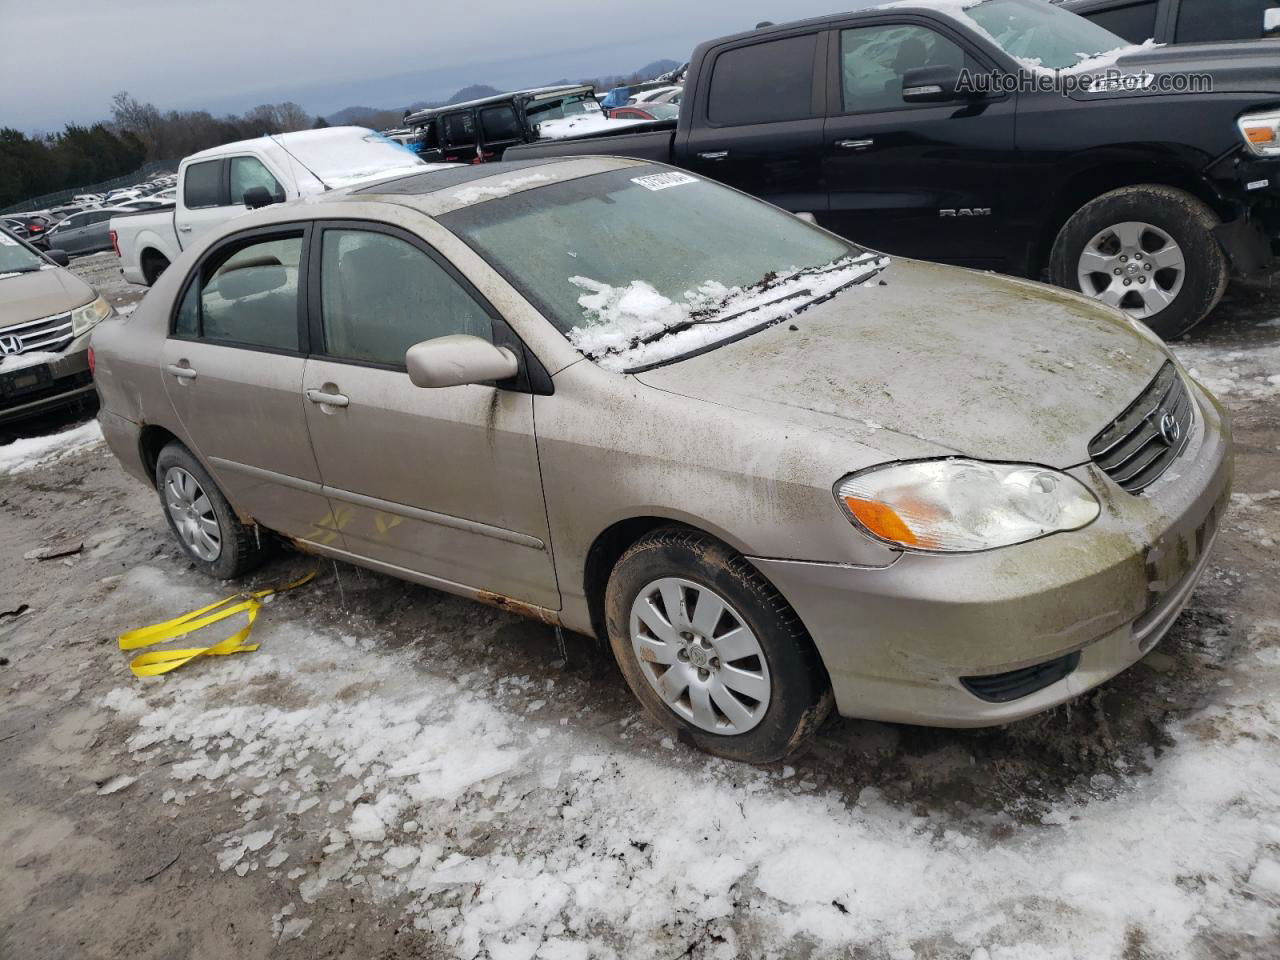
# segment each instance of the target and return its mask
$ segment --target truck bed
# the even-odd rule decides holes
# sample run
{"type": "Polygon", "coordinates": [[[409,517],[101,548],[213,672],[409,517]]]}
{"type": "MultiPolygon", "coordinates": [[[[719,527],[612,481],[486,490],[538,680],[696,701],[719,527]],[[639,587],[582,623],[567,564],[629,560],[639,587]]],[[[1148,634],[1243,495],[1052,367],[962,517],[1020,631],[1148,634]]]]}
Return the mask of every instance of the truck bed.
{"type": "Polygon", "coordinates": [[[503,155],[503,160],[509,160],[586,155],[616,156],[670,163],[676,130],[676,121],[664,121],[638,132],[619,134],[594,134],[571,138],[541,140],[508,148],[503,155]]]}

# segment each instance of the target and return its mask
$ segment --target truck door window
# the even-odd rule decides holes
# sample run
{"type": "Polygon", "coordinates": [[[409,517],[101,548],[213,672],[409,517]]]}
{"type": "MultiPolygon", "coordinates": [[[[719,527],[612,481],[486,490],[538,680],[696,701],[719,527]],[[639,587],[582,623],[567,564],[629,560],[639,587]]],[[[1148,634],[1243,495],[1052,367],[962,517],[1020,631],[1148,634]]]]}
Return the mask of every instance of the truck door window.
{"type": "Polygon", "coordinates": [[[521,131],[514,107],[505,104],[480,110],[480,122],[485,144],[508,142],[521,139],[521,131]]]}
{"type": "Polygon", "coordinates": [[[283,189],[277,180],[257,158],[248,156],[230,158],[230,196],[233,204],[241,203],[245,192],[254,187],[263,187],[278,202],[282,202],[285,198],[283,189]]]}
{"type": "Polygon", "coordinates": [[[492,322],[488,314],[432,257],[402,239],[379,232],[345,229],[329,229],[324,232],[321,277],[322,326],[325,352],[331,357],[403,367],[406,350],[417,342],[453,334],[466,334],[492,341],[492,322]]]}
{"type": "Polygon", "coordinates": [[[885,25],[841,30],[841,63],[843,110],[847,114],[901,109],[906,105],[902,98],[903,78],[906,72],[916,68],[946,66],[960,70],[966,67],[966,54],[958,45],[929,28],[912,25],[885,25]]]}
{"type": "Polygon", "coordinates": [[[222,159],[190,164],[186,169],[184,177],[184,206],[188,208],[210,207],[224,205],[222,193],[222,159]]]}
{"type": "Polygon", "coordinates": [[[1147,1],[1103,10],[1088,14],[1088,19],[1132,43],[1141,43],[1155,36],[1158,7],[1156,0],[1147,1]]]}
{"type": "Polygon", "coordinates": [[[298,327],[298,274],[303,240],[300,235],[260,240],[239,248],[216,267],[203,285],[200,296],[201,334],[205,339],[230,343],[295,351],[299,350],[298,327]]]}
{"type": "Polygon", "coordinates": [[[1262,36],[1265,9],[1273,5],[1272,0],[1183,0],[1179,7],[1175,39],[1177,43],[1204,42],[1258,38],[1262,36]]]}
{"type": "Polygon", "coordinates": [[[812,90],[817,34],[810,34],[754,44],[729,50],[719,55],[714,63],[710,89],[708,116],[713,123],[727,126],[802,119],[812,116],[812,90]]]}
{"type": "Polygon", "coordinates": [[[473,117],[470,112],[448,114],[443,118],[446,148],[453,149],[474,146],[476,139],[473,117]]]}

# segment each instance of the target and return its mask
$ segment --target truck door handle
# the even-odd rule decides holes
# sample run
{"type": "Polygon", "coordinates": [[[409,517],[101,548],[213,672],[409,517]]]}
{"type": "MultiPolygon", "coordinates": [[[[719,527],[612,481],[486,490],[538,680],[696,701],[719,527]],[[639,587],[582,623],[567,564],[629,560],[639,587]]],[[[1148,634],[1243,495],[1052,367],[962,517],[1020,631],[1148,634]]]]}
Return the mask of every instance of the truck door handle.
{"type": "Polygon", "coordinates": [[[344,408],[349,406],[349,398],[344,395],[325,392],[315,388],[306,390],[307,399],[314,403],[335,407],[340,407],[344,408]]]}
{"type": "Polygon", "coordinates": [[[167,372],[179,380],[188,381],[196,379],[197,373],[192,367],[176,364],[170,364],[165,367],[167,372]]]}
{"type": "Polygon", "coordinates": [[[729,155],[729,151],[725,150],[720,151],[704,152],[698,153],[698,157],[705,160],[715,161],[727,159],[729,155]]]}
{"type": "Polygon", "coordinates": [[[834,145],[839,149],[858,151],[865,150],[873,146],[875,142],[874,139],[865,139],[853,140],[848,139],[836,141],[834,145]]]}
{"type": "Polygon", "coordinates": [[[177,226],[178,231],[182,232],[187,233],[191,232],[192,228],[190,224],[181,224],[177,226]]]}

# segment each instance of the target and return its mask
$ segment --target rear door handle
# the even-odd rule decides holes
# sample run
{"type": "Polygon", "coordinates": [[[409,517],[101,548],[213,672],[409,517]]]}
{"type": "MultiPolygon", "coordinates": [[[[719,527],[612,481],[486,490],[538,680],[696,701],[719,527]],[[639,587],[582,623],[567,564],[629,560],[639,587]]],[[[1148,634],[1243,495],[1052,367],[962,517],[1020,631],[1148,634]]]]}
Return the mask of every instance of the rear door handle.
{"type": "Polygon", "coordinates": [[[192,367],[176,364],[170,364],[166,366],[166,371],[177,379],[188,381],[196,379],[197,373],[192,367]]]}
{"type": "Polygon", "coordinates": [[[730,151],[724,150],[722,151],[702,152],[698,154],[698,157],[705,160],[715,161],[727,159],[730,151]]]}
{"type": "Polygon", "coordinates": [[[191,232],[192,228],[190,224],[181,224],[176,227],[181,232],[191,232]]]}
{"type": "Polygon", "coordinates": [[[315,388],[306,390],[307,399],[314,403],[330,406],[344,408],[349,406],[349,398],[343,394],[328,393],[315,388]]]}
{"type": "Polygon", "coordinates": [[[847,139],[836,141],[834,145],[839,149],[859,151],[867,149],[875,145],[874,139],[863,139],[853,140],[847,139]]]}

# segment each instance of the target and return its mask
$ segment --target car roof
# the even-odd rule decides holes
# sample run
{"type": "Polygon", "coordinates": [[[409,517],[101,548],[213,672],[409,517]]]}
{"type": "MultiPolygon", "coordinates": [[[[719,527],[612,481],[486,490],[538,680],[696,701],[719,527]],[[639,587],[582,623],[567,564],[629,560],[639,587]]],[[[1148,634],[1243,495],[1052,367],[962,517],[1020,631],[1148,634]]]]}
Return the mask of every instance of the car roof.
{"type": "Polygon", "coordinates": [[[886,3],[882,0],[867,0],[843,11],[809,18],[777,23],[717,38],[702,45],[709,46],[726,42],[787,32],[810,25],[823,25],[843,18],[888,13],[918,13],[922,12],[943,14],[954,18],[963,13],[963,9],[975,5],[984,0],[898,0],[898,2],[886,3]]]}
{"type": "Polygon", "coordinates": [[[589,85],[577,84],[564,84],[550,86],[524,89],[442,106],[427,108],[411,113],[402,121],[409,125],[416,125],[426,120],[448,113],[470,109],[492,103],[504,102],[521,97],[533,99],[562,95],[577,92],[593,92],[594,88],[589,85]]]}

